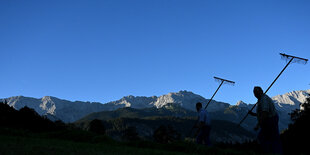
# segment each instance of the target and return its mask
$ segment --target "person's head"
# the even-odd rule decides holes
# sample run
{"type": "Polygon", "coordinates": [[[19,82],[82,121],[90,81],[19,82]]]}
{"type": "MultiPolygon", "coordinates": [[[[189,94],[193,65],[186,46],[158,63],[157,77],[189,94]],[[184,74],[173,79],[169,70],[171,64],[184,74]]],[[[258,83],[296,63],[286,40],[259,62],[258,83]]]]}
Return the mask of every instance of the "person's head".
{"type": "Polygon", "coordinates": [[[262,97],[263,93],[263,91],[261,87],[257,86],[255,86],[253,90],[253,92],[256,98],[259,99],[262,97]]]}
{"type": "Polygon", "coordinates": [[[197,104],[196,102],[196,107],[197,113],[202,107],[202,103],[198,102],[197,104]]]}

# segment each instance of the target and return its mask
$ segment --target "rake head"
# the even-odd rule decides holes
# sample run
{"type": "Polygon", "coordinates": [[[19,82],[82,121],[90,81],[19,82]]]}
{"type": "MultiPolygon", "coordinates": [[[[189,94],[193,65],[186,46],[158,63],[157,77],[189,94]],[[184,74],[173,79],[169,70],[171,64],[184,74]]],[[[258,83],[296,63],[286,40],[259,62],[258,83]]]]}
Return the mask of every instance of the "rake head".
{"type": "Polygon", "coordinates": [[[218,77],[214,77],[214,79],[218,82],[223,82],[223,84],[225,84],[234,85],[235,83],[236,82],[224,79],[218,77]]]}
{"type": "Polygon", "coordinates": [[[308,59],[298,57],[289,55],[282,53],[280,53],[282,59],[283,59],[287,61],[291,61],[289,60],[293,59],[292,62],[293,63],[307,64],[308,59]]]}

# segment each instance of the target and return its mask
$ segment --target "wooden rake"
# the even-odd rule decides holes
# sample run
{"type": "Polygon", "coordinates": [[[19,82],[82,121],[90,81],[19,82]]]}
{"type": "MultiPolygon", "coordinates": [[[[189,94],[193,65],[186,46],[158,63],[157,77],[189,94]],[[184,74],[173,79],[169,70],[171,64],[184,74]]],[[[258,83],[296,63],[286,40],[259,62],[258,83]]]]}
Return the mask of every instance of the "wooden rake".
{"type": "MultiPolygon", "coordinates": [[[[285,53],[280,53],[282,59],[286,59],[285,60],[289,62],[286,65],[278,75],[276,78],[271,84],[268,88],[264,93],[264,96],[272,86],[280,76],[283,72],[288,66],[289,64],[293,62],[294,63],[299,63],[306,64],[308,60],[308,59],[298,57],[290,55],[284,54],[285,53]]],[[[252,111],[255,107],[257,103],[255,103],[253,107],[251,109],[240,122],[239,125],[240,126],[245,119],[246,119],[250,112],[252,112],[252,111]]]]}
{"type": "MultiPolygon", "coordinates": [[[[217,77],[214,77],[215,80],[219,82],[220,82],[220,84],[214,93],[211,98],[206,105],[204,109],[207,109],[208,105],[209,105],[213,98],[216,94],[220,88],[223,84],[227,84],[234,85],[235,83],[235,82],[228,80],[217,77]]],[[[188,135],[190,136],[192,132],[195,127],[195,126],[198,122],[198,120],[197,120],[194,125],[191,129],[188,135]]]]}
{"type": "Polygon", "coordinates": [[[214,77],[215,80],[220,82],[220,85],[219,86],[211,98],[208,102],[206,106],[205,107],[206,110],[209,104],[212,100],[215,95],[223,84],[226,83],[224,84],[229,84],[234,85],[235,83],[235,82],[228,80],[217,77],[214,77]]]}

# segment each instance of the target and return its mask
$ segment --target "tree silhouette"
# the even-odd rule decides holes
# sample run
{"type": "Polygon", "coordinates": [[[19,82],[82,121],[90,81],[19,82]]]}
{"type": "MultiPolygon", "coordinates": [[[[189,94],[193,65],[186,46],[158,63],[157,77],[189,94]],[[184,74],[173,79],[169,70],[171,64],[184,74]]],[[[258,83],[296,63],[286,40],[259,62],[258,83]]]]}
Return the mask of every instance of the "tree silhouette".
{"type": "Polygon", "coordinates": [[[170,125],[166,126],[162,125],[158,127],[154,132],[153,137],[156,142],[163,143],[168,143],[173,142],[179,140],[180,140],[180,134],[170,125]]]}
{"type": "Polygon", "coordinates": [[[42,117],[38,114],[33,109],[26,107],[26,106],[19,110],[20,111],[16,110],[5,103],[1,102],[0,105],[0,126],[7,128],[13,128],[31,131],[36,132],[48,131],[57,130],[65,127],[59,127],[58,125],[51,121],[47,119],[42,117]]]}
{"type": "Polygon", "coordinates": [[[129,127],[123,131],[122,138],[125,140],[132,141],[136,141],[140,139],[139,136],[139,135],[135,126],[131,126],[129,127]]]}
{"type": "Polygon", "coordinates": [[[19,125],[14,122],[18,120],[17,118],[18,116],[18,111],[14,109],[15,108],[9,106],[8,104],[1,102],[0,103],[0,126],[7,127],[17,127],[15,126],[19,125]]]}
{"type": "Polygon", "coordinates": [[[95,133],[99,134],[103,134],[104,135],[106,131],[105,128],[105,127],[102,121],[97,119],[95,119],[91,121],[89,125],[89,129],[88,130],[95,133]]]}
{"type": "Polygon", "coordinates": [[[293,122],[293,123],[289,125],[289,127],[286,131],[285,130],[281,136],[283,143],[284,152],[287,154],[310,154],[310,151],[308,147],[309,147],[307,142],[310,138],[310,128],[309,124],[310,120],[310,97],[308,97],[305,102],[305,103],[301,104],[301,109],[294,110],[290,115],[293,122]]]}

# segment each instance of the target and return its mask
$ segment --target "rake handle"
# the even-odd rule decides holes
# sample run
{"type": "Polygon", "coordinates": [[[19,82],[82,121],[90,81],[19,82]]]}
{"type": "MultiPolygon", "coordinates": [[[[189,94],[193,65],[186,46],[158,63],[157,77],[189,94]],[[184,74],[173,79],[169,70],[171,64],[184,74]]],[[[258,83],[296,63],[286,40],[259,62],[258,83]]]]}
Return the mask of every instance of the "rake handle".
{"type": "Polygon", "coordinates": [[[248,110],[248,112],[245,116],[240,122],[238,125],[239,127],[245,119],[246,119],[249,114],[255,107],[257,103],[255,103],[251,109],[249,112],[248,110]]]}
{"type": "MultiPolygon", "coordinates": [[[[288,66],[292,61],[294,58],[293,56],[290,60],[278,75],[276,78],[271,84],[268,88],[264,93],[264,96],[266,94],[276,81],[288,66]]],[[[245,119],[246,119],[250,112],[252,112],[252,111],[255,107],[257,103],[255,103],[251,109],[249,112],[248,110],[248,112],[244,118],[240,121],[239,126],[240,126],[245,119]]]]}
{"type": "Polygon", "coordinates": [[[282,70],[276,78],[268,88],[265,92],[264,94],[266,94],[268,91],[276,81],[284,71],[292,61],[294,58],[293,56],[287,64],[282,70]]]}
{"type": "Polygon", "coordinates": [[[211,98],[208,102],[204,109],[206,109],[211,101],[212,101],[213,98],[218,91],[220,87],[221,87],[224,82],[223,80],[221,83],[211,98]]]}

